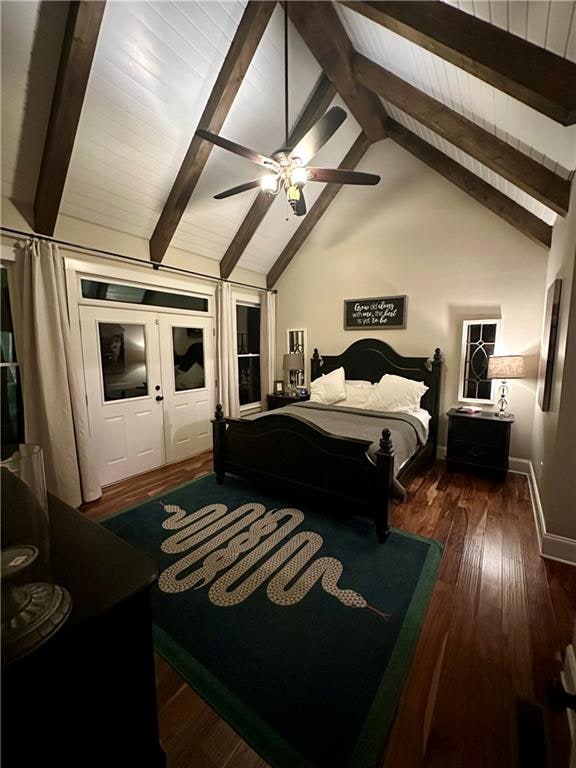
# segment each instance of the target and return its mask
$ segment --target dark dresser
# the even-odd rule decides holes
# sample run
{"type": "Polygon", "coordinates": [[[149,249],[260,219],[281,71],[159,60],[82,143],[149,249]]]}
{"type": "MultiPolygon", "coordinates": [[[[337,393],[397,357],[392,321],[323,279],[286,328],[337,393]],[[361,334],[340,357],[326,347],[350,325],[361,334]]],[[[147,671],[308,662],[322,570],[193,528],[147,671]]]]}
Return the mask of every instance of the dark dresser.
{"type": "Polygon", "coordinates": [[[303,395],[291,396],[287,394],[267,394],[267,402],[268,410],[272,410],[296,403],[308,401],[310,398],[310,394],[303,395]]]}
{"type": "Polygon", "coordinates": [[[68,589],[73,599],[72,611],[66,623],[44,645],[2,670],[2,765],[6,768],[52,766],[81,768],[122,768],[130,766],[141,768],[163,768],[165,756],[159,741],[150,601],[150,589],[158,573],[153,562],[99,525],[57,499],[49,497],[52,580],[68,589]]]}
{"type": "Polygon", "coordinates": [[[449,421],[446,463],[448,470],[484,470],[504,478],[509,468],[509,451],[511,427],[515,417],[510,414],[502,419],[494,412],[480,412],[473,414],[463,413],[452,407],[447,414],[449,421]]]}

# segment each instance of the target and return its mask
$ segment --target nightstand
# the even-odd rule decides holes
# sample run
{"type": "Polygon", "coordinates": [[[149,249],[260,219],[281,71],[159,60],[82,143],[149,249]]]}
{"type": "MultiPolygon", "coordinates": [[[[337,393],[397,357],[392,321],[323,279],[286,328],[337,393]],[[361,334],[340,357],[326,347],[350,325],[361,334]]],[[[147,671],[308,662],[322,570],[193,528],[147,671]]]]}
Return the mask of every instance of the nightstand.
{"type": "Polygon", "coordinates": [[[308,401],[310,398],[310,394],[293,396],[284,393],[282,394],[267,394],[267,402],[268,410],[272,410],[296,403],[308,401]]]}
{"type": "Polygon", "coordinates": [[[449,423],[446,462],[448,470],[482,469],[491,471],[504,478],[508,470],[511,426],[514,421],[513,414],[500,419],[497,413],[487,412],[480,412],[473,414],[463,413],[452,407],[448,413],[449,423]]]}

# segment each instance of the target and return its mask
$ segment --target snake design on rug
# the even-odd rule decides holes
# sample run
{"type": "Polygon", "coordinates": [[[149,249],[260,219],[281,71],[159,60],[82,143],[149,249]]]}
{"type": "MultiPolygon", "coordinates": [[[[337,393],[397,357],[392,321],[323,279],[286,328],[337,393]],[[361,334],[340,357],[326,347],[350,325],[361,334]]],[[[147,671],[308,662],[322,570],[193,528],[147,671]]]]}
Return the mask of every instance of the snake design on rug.
{"type": "Polygon", "coordinates": [[[175,532],[161,544],[161,550],[169,555],[190,552],[163,571],[159,580],[159,588],[166,593],[177,593],[192,588],[198,589],[210,584],[209,598],[213,604],[223,607],[236,605],[244,601],[268,580],[267,597],[277,605],[288,606],[297,603],[305,597],[316,582],[320,581],[324,590],[348,607],[370,608],[386,618],[387,616],[368,605],[364,597],[353,590],[339,588],[338,583],[343,571],[342,563],[332,556],[313,559],[324,543],[321,536],[311,531],[292,532],[304,521],[304,515],[299,509],[289,508],[267,511],[263,504],[253,502],[244,504],[231,511],[223,504],[210,504],[190,514],[178,505],[163,504],[164,510],[171,516],[162,523],[164,529],[175,532]],[[266,559],[267,554],[285,539],[286,543],[266,559]]]}

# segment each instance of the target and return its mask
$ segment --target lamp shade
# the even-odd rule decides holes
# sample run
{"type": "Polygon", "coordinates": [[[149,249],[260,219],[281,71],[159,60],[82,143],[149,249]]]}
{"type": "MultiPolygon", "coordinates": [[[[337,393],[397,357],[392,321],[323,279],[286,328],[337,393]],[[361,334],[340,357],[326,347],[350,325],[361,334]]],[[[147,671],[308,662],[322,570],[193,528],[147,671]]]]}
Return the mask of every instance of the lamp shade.
{"type": "Polygon", "coordinates": [[[487,379],[500,379],[505,380],[515,378],[521,378],[525,377],[524,358],[518,355],[516,356],[493,356],[489,357],[487,379]]]}
{"type": "Polygon", "coordinates": [[[283,370],[285,371],[304,370],[304,359],[302,353],[290,353],[283,355],[283,370]]]}

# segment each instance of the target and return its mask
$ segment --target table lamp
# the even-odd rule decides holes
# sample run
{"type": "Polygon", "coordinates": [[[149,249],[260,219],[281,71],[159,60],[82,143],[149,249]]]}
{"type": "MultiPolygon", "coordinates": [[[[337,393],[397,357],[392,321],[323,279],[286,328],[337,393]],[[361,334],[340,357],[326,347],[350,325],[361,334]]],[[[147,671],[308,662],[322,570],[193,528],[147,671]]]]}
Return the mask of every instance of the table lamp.
{"type": "Polygon", "coordinates": [[[515,356],[489,356],[487,378],[490,379],[500,379],[501,381],[498,396],[499,417],[503,418],[507,416],[507,408],[508,404],[507,399],[509,389],[506,380],[514,378],[522,378],[525,376],[524,357],[517,355],[515,356]]]}
{"type": "Polygon", "coordinates": [[[302,353],[289,353],[283,355],[283,369],[286,375],[286,390],[289,395],[295,395],[297,388],[292,379],[292,372],[304,370],[304,359],[302,353]]]}

